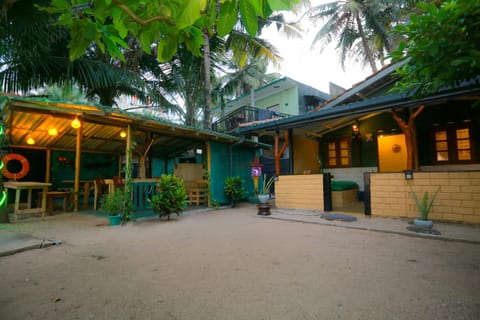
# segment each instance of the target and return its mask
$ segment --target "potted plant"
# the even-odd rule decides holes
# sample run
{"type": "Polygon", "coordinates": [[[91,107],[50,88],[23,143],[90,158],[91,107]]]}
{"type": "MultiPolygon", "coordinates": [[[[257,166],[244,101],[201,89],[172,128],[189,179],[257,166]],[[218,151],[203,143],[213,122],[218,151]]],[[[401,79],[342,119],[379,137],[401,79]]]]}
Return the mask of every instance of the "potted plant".
{"type": "Polygon", "coordinates": [[[231,201],[231,205],[232,209],[236,205],[237,201],[243,198],[245,194],[245,190],[242,185],[244,181],[238,176],[234,176],[236,177],[228,177],[225,179],[224,186],[224,191],[227,198],[231,201]]]}
{"type": "Polygon", "coordinates": [[[268,203],[269,197],[270,199],[270,190],[275,180],[276,179],[272,176],[271,178],[267,180],[266,174],[264,174],[263,177],[261,188],[260,187],[258,198],[260,203],[268,203]]]}
{"type": "Polygon", "coordinates": [[[415,203],[420,215],[420,219],[414,219],[414,223],[415,225],[427,228],[432,228],[433,222],[427,218],[432,208],[434,202],[438,194],[440,187],[430,196],[428,191],[424,192],[422,199],[420,200],[417,196],[415,192],[411,192],[414,199],[415,203]]]}
{"type": "Polygon", "coordinates": [[[111,194],[106,195],[102,197],[101,204],[101,210],[107,212],[109,216],[110,225],[119,225],[122,219],[125,207],[125,194],[123,190],[117,189],[111,194]]]}
{"type": "Polygon", "coordinates": [[[159,214],[159,219],[166,216],[168,221],[170,218],[170,214],[175,212],[178,216],[188,204],[185,186],[182,179],[170,174],[163,174],[160,178],[160,180],[157,185],[158,189],[158,193],[153,196],[150,200],[151,205],[155,213],[159,214]]]}

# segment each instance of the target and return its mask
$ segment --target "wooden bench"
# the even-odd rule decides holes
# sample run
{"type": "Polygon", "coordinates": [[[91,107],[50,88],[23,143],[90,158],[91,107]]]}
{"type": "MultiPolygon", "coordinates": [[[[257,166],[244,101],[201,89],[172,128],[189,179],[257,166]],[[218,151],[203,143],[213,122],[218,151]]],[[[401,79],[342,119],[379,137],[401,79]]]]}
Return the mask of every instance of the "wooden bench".
{"type": "MultiPolygon", "coordinates": [[[[47,193],[46,191],[47,203],[47,213],[51,216],[54,210],[54,203],[55,199],[63,199],[63,203],[62,204],[63,212],[67,212],[67,202],[69,198],[71,193],[70,192],[58,191],[48,191],[47,193]]],[[[41,204],[42,192],[38,192],[38,204],[41,204]]]]}

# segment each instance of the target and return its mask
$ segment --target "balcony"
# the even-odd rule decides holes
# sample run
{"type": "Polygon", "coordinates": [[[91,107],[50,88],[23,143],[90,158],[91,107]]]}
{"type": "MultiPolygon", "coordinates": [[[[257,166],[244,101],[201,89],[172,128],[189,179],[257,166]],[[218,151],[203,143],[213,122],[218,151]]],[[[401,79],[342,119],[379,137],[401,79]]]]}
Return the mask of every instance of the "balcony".
{"type": "Polygon", "coordinates": [[[230,113],[224,117],[212,123],[212,131],[230,133],[234,130],[239,127],[243,124],[253,123],[259,121],[265,121],[272,120],[289,117],[291,115],[284,114],[279,112],[256,108],[257,107],[243,106],[230,113]]]}

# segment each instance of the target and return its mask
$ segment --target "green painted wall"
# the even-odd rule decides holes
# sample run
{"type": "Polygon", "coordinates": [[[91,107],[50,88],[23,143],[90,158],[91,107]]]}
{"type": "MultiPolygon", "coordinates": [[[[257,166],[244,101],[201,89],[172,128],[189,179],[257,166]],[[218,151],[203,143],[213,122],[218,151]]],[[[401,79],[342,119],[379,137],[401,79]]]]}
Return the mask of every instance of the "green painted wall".
{"type": "Polygon", "coordinates": [[[229,202],[224,193],[224,182],[227,177],[232,176],[240,176],[244,181],[244,187],[247,192],[247,196],[253,195],[253,181],[250,175],[250,164],[253,162],[255,150],[253,147],[245,147],[237,145],[232,145],[224,144],[212,141],[210,145],[211,169],[210,174],[211,184],[210,189],[212,201],[213,200],[221,204],[226,204],[229,202]]]}
{"type": "MultiPolygon", "coordinates": [[[[359,129],[361,137],[356,139],[352,139],[351,145],[352,159],[352,167],[372,167],[377,166],[378,162],[377,155],[377,146],[376,139],[379,134],[394,134],[401,133],[401,131],[396,123],[393,119],[390,113],[385,113],[359,122],[359,129]],[[371,134],[371,139],[366,138],[371,134]]],[[[323,162],[325,163],[327,158],[326,149],[326,144],[328,140],[346,137],[352,137],[352,130],[351,126],[347,126],[340,129],[330,132],[323,137],[320,142],[321,153],[323,162]]]]}
{"type": "MultiPolygon", "coordinates": [[[[111,178],[114,176],[118,175],[118,156],[107,154],[102,154],[82,153],[81,157],[80,180],[92,180],[96,177],[111,178]]],[[[52,151],[51,158],[51,179],[53,186],[53,188],[61,186],[63,180],[73,180],[75,175],[75,152],[57,151],[52,151]]]]}
{"type": "Polygon", "coordinates": [[[434,158],[432,130],[434,127],[447,128],[451,126],[463,125],[467,124],[471,127],[473,144],[472,149],[473,153],[473,157],[476,163],[480,163],[480,106],[475,107],[472,102],[464,101],[454,101],[446,105],[430,106],[424,109],[415,121],[417,132],[419,151],[419,161],[420,165],[433,165],[434,158]]]}
{"type": "Polygon", "coordinates": [[[255,106],[262,109],[266,109],[274,105],[279,104],[280,108],[280,112],[292,115],[299,115],[298,94],[298,88],[294,87],[286,90],[284,90],[275,95],[273,95],[264,99],[260,99],[255,101],[255,106]]]}

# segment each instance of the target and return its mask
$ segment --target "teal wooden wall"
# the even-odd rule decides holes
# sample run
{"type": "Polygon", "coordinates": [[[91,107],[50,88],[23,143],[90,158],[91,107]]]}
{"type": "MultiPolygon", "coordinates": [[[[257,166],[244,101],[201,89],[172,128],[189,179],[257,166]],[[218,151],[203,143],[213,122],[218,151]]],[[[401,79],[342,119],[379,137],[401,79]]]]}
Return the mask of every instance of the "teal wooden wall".
{"type": "MultiPolygon", "coordinates": [[[[118,175],[119,157],[111,154],[102,154],[82,153],[81,158],[80,180],[92,180],[96,177],[109,178],[118,175]]],[[[51,158],[51,180],[54,188],[62,185],[62,180],[73,180],[75,176],[75,152],[59,151],[52,151],[51,158]]]]}
{"type": "Polygon", "coordinates": [[[210,172],[210,189],[212,201],[215,201],[221,204],[226,204],[229,202],[224,193],[224,182],[227,177],[232,176],[240,176],[244,181],[243,185],[247,192],[246,197],[250,196],[254,194],[250,165],[253,161],[255,153],[254,147],[248,147],[236,145],[232,145],[224,144],[212,141],[210,145],[211,167],[210,172]]]}

